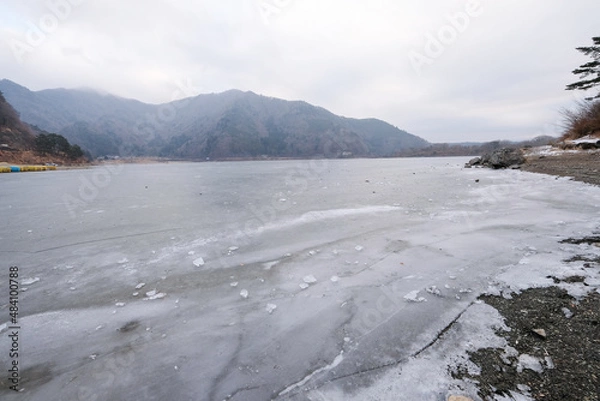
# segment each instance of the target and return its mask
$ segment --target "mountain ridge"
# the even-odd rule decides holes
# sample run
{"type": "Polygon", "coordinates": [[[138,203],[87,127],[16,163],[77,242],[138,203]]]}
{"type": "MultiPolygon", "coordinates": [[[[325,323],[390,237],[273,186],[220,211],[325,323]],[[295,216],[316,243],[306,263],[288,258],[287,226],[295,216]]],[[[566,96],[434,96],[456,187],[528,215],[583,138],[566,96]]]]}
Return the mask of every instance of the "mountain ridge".
{"type": "Polygon", "coordinates": [[[216,94],[204,94],[160,104],[149,104],[87,89],[47,89],[35,92],[4,78],[0,83],[0,90],[20,114],[23,120],[42,129],[64,135],[70,142],[78,144],[95,156],[111,155],[130,156],[156,156],[187,159],[220,159],[236,157],[288,157],[299,158],[322,157],[377,157],[390,156],[402,150],[423,148],[430,144],[425,140],[377,119],[355,119],[336,115],[325,109],[300,100],[289,101],[234,89],[216,94]]]}

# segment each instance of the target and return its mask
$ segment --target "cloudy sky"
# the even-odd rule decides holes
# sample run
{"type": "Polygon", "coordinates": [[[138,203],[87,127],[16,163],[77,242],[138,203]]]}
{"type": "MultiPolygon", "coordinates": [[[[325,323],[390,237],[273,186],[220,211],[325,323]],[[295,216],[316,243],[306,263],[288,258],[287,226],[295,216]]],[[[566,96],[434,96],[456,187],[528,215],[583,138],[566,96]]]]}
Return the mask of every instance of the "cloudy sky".
{"type": "Polygon", "coordinates": [[[368,0],[1,0],[0,9],[0,76],[32,89],[89,87],[150,103],[159,103],[202,93],[219,92],[234,88],[291,100],[304,100],[350,118],[377,117],[433,142],[481,141],[499,139],[524,139],[560,132],[560,110],[571,106],[585,94],[565,91],[564,86],[577,80],[571,71],[588,60],[574,48],[590,45],[592,36],[600,36],[600,0],[501,0],[368,0]]]}

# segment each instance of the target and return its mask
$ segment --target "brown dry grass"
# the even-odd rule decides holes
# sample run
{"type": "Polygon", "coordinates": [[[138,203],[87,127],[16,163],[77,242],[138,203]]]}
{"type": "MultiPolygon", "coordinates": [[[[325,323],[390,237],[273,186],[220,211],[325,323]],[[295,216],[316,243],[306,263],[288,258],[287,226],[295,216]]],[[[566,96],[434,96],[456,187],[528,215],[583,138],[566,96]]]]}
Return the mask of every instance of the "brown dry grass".
{"type": "Polygon", "coordinates": [[[74,161],[65,157],[55,156],[44,156],[30,150],[15,150],[11,151],[5,150],[0,150],[0,162],[19,165],[43,165],[46,163],[55,163],[61,166],[76,166],[90,164],[83,158],[74,161]]]}
{"type": "Polygon", "coordinates": [[[574,140],[588,135],[600,137],[600,101],[596,101],[592,102],[588,101],[583,101],[578,103],[578,107],[576,111],[568,110],[563,111],[563,115],[565,124],[565,132],[561,140],[574,140]]]}

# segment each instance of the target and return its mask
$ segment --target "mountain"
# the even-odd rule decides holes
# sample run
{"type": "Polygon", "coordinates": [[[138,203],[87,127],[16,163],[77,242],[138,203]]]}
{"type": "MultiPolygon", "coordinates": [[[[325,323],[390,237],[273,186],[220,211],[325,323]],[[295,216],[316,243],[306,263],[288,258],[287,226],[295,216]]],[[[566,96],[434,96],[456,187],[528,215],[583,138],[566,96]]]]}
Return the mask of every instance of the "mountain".
{"type": "Polygon", "coordinates": [[[132,156],[156,156],[187,159],[215,159],[253,157],[348,157],[352,156],[373,157],[390,156],[404,150],[422,148],[429,145],[427,141],[392,126],[384,121],[373,119],[360,120],[338,116],[322,108],[300,101],[288,101],[235,90],[214,94],[207,94],[162,104],[156,105],[87,90],[49,89],[35,92],[8,80],[1,80],[0,89],[19,112],[24,120],[45,130],[59,133],[96,156],[109,155],[132,156]]]}
{"type": "Polygon", "coordinates": [[[2,92],[0,90],[0,163],[29,164],[36,164],[51,163],[63,165],[84,164],[88,162],[80,146],[70,144],[67,139],[60,135],[48,133],[36,127],[32,127],[22,121],[17,111],[6,100],[2,92]]]}
{"type": "Polygon", "coordinates": [[[19,115],[13,107],[6,100],[2,93],[0,91],[0,150],[8,150],[12,151],[19,150],[30,150],[34,148],[35,135],[32,129],[21,121],[19,115]]]}

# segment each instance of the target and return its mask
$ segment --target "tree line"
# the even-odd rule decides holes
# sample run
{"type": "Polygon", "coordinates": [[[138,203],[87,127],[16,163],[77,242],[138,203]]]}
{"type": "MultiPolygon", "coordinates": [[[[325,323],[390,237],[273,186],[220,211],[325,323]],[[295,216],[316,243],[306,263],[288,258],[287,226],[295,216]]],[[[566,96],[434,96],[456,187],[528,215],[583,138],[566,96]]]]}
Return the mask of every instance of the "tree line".
{"type": "Polygon", "coordinates": [[[80,158],[85,155],[80,146],[75,144],[71,145],[66,138],[61,135],[53,133],[44,134],[40,133],[35,138],[35,148],[37,152],[46,155],[65,156],[73,160],[80,158]]]}

